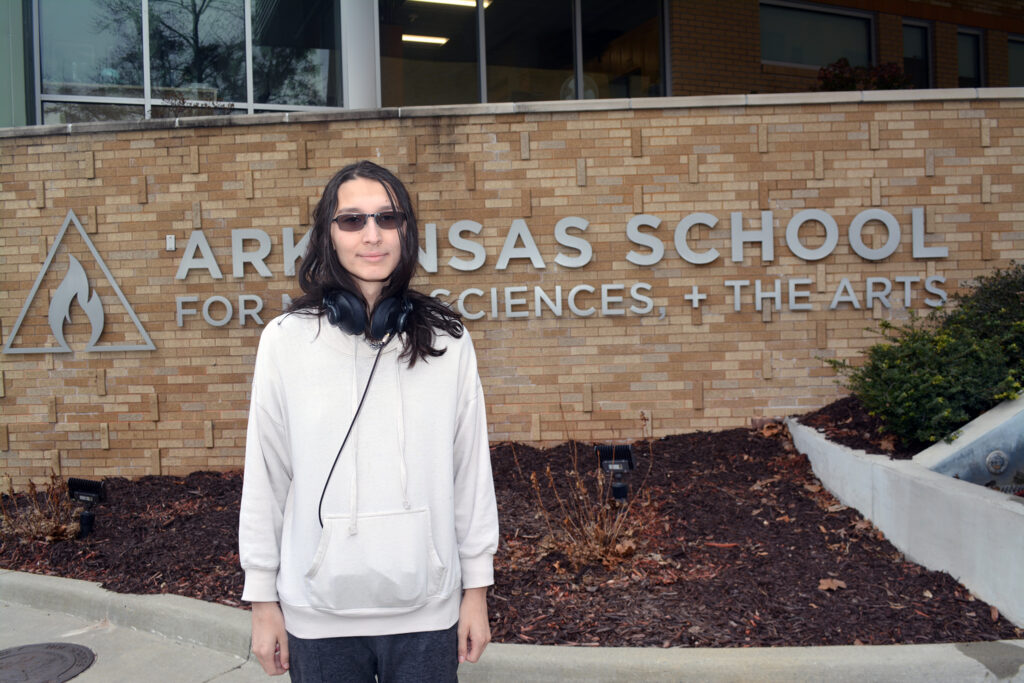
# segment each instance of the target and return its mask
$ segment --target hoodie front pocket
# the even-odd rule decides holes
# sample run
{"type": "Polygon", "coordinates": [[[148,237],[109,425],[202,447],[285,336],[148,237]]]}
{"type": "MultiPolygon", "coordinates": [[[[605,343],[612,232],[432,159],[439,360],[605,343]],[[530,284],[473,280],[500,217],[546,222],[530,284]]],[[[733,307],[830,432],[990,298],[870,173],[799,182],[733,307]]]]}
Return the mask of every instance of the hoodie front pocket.
{"type": "Polygon", "coordinates": [[[398,613],[414,610],[440,593],[447,570],[440,560],[434,546],[428,508],[397,512],[361,514],[350,528],[350,516],[327,516],[314,560],[305,578],[310,604],[315,609],[332,612],[375,610],[398,613]]]}

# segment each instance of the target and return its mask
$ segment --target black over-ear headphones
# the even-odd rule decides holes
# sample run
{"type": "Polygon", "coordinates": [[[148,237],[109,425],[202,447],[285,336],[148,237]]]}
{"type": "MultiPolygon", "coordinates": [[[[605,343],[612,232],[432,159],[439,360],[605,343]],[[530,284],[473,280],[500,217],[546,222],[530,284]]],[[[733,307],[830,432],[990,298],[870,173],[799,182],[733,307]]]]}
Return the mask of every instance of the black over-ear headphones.
{"type": "MultiPolygon", "coordinates": [[[[329,322],[351,335],[359,335],[366,332],[367,315],[365,307],[358,297],[346,290],[338,289],[323,295],[323,305],[329,322]]],[[[378,302],[374,308],[369,323],[369,338],[379,340],[390,334],[398,334],[404,331],[413,305],[406,297],[389,297],[378,302]]]]}

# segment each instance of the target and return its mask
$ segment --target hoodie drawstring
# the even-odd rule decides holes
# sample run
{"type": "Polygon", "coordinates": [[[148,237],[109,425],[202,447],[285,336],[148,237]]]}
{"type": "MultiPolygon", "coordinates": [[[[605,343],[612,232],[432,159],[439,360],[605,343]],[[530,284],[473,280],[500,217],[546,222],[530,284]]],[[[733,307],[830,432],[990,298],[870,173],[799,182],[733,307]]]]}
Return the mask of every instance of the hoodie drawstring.
{"type": "Polygon", "coordinates": [[[395,371],[395,384],[398,397],[396,415],[397,413],[397,432],[399,445],[400,469],[400,479],[402,495],[403,508],[408,511],[411,507],[408,495],[407,474],[407,463],[405,445],[404,422],[404,416],[400,373],[395,371]]]}
{"type": "MultiPolygon", "coordinates": [[[[358,461],[359,456],[358,439],[358,428],[355,432],[355,442],[356,446],[353,451],[353,463],[350,484],[350,503],[349,526],[348,531],[349,535],[356,535],[358,531],[358,476],[359,472],[358,461]]],[[[352,360],[352,374],[353,378],[357,377],[358,362],[358,353],[360,345],[358,341],[354,345],[352,360]]],[[[364,400],[373,376],[373,371],[376,367],[376,360],[379,360],[380,352],[378,354],[367,381],[363,396],[364,400]]],[[[362,400],[360,400],[352,423],[354,428],[355,422],[362,405],[362,400]]],[[[352,382],[352,401],[356,401],[356,383],[352,382]]]]}

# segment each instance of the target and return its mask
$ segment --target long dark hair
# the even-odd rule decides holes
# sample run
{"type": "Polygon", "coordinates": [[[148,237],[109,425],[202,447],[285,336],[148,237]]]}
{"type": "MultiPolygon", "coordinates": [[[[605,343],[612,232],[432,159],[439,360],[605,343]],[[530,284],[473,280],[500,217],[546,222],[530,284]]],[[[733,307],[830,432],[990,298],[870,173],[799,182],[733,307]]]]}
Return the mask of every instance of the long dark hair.
{"type": "Polygon", "coordinates": [[[419,245],[417,222],[409,193],[402,182],[390,171],[372,162],[364,160],[345,166],[329,180],[313,213],[307,248],[298,270],[298,282],[303,294],[292,302],[288,308],[289,313],[325,314],[323,296],[339,289],[346,290],[360,299],[368,312],[369,306],[354,278],[341,265],[335,253],[331,238],[331,222],[337,210],[339,188],[346,182],[359,178],[380,182],[389,197],[392,209],[404,213],[406,217],[405,226],[400,229],[400,260],[381,292],[380,299],[403,297],[413,305],[406,323],[402,359],[408,361],[410,368],[418,360],[442,355],[446,350],[433,347],[435,330],[441,330],[454,337],[462,337],[463,327],[460,315],[441,302],[409,288],[418,261],[419,245]]]}

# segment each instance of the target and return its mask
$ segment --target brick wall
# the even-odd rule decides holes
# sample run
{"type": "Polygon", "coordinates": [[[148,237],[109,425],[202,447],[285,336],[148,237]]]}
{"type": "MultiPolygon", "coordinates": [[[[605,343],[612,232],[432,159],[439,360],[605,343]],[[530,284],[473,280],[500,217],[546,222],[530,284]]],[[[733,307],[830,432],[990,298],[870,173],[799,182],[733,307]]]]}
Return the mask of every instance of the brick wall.
{"type": "Polygon", "coordinates": [[[761,77],[758,4],[749,0],[697,0],[684,2],[676,0],[670,3],[669,26],[673,94],[683,96],[763,91],[755,86],[761,77]]]}
{"type": "MultiPolygon", "coordinates": [[[[817,84],[818,66],[806,67],[761,64],[759,0],[671,0],[669,7],[670,56],[673,94],[682,96],[712,94],[798,92],[813,90],[817,84]]],[[[1024,18],[1019,0],[975,0],[953,3],[941,0],[819,0],[807,6],[828,6],[873,14],[877,63],[903,62],[902,21],[906,19],[929,22],[932,28],[935,87],[957,88],[956,31],[958,27],[981,30],[985,56],[985,86],[999,87],[1007,85],[1007,33],[1024,33],[1024,18]]]]}
{"type": "Polygon", "coordinates": [[[903,61],[902,17],[892,14],[880,13],[875,16],[875,32],[877,45],[876,58],[878,64],[896,63],[902,67],[903,61]]]}
{"type": "MultiPolygon", "coordinates": [[[[61,333],[70,352],[0,354],[0,468],[19,485],[54,470],[66,476],[131,476],[241,467],[251,371],[260,328],[252,311],[265,323],[281,309],[282,295],[294,293],[291,249],[304,233],[311,205],[331,172],[356,158],[372,158],[394,169],[411,187],[422,223],[437,226],[437,273],[419,273],[419,288],[462,294],[479,353],[493,441],[631,440],[641,436],[640,411],[652,420],[654,435],[750,425],[751,418],[802,413],[828,403],[844,392],[821,358],[857,359],[876,337],[865,329],[884,319],[905,320],[904,285],[912,292],[909,309],[926,313],[924,279],[944,276],[940,289],[952,294],[967,280],[1024,257],[1024,217],[1021,213],[1024,99],[913,100],[905,92],[893,101],[851,101],[852,94],[750,97],[747,105],[703,99],[643,102],[643,110],[593,102],[574,112],[562,104],[499,105],[360,113],[273,115],[211,119],[0,130],[0,338],[12,350],[56,347],[61,333]],[[890,213],[903,233],[893,254],[874,261],[855,254],[848,228],[859,212],[872,207],[890,213]],[[787,225],[804,209],[822,210],[838,224],[838,244],[820,260],[800,259],[786,243],[787,225]],[[447,264],[471,254],[448,243],[449,228],[459,219],[479,222],[480,235],[462,234],[487,250],[483,267],[463,273],[447,264]],[[731,215],[738,211],[742,231],[760,229],[763,211],[772,211],[772,258],[758,242],[745,243],[741,262],[732,262],[731,215]],[[912,258],[913,207],[922,208],[927,247],[946,246],[947,258],[912,258]],[[93,325],[85,311],[94,293],[103,304],[102,335],[90,351],[93,325]],[[176,278],[207,244],[219,270],[196,267],[176,278]],[[74,255],[89,282],[81,296],[60,286],[74,281],[74,255]],[[257,253],[262,232],[270,238],[269,256],[233,262],[232,253],[257,253]],[[555,262],[580,256],[580,237],[593,252],[589,263],[576,269],[555,262]],[[700,266],[679,256],[677,244],[699,255],[719,251],[718,258],[700,266]],[[586,220],[586,230],[570,229],[556,239],[556,223],[572,215],[586,220]],[[711,215],[682,238],[676,224],[699,211],[711,215]],[[865,293],[886,283],[894,290],[868,307],[865,293]],[[631,241],[626,225],[639,214],[649,223],[631,241]],[[531,237],[545,268],[522,256],[531,237]],[[665,254],[654,266],[631,263],[649,256],[661,245],[665,254]],[[562,317],[554,316],[542,297],[562,301],[562,317]],[[145,347],[149,338],[155,350],[110,350],[105,347],[145,347]],[[508,240],[509,267],[496,268],[508,240]]],[[[812,220],[799,229],[799,240],[809,251],[822,248],[827,232],[812,220]]],[[[875,220],[864,226],[864,249],[883,249],[889,233],[875,220]]]]}
{"type": "Polygon", "coordinates": [[[933,28],[932,34],[934,45],[934,61],[935,73],[934,82],[936,88],[958,88],[957,34],[956,25],[945,23],[936,23],[933,28]]]}
{"type": "MultiPolygon", "coordinates": [[[[987,31],[982,45],[984,65],[986,74],[985,85],[996,85],[1005,87],[1009,82],[1009,55],[1008,34],[1003,31],[987,31]]],[[[1024,14],[1024,4],[1021,8],[1024,14]]]]}

